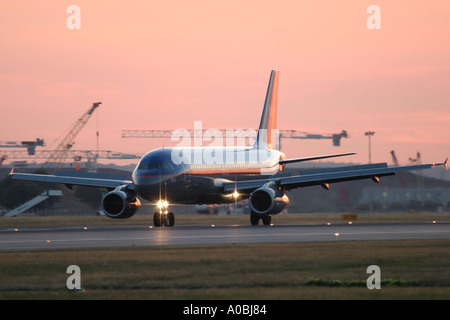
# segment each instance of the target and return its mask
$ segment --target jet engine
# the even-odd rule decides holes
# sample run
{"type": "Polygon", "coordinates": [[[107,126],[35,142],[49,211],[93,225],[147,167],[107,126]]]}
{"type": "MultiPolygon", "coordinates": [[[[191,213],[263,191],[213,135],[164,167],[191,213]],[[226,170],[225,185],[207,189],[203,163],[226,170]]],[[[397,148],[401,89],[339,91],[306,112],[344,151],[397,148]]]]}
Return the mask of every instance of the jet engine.
{"type": "Polygon", "coordinates": [[[110,192],[105,195],[102,200],[102,205],[103,211],[108,217],[116,219],[124,219],[132,217],[136,212],[139,208],[141,204],[138,198],[133,194],[120,187],[110,192]]]}
{"type": "Polygon", "coordinates": [[[276,214],[280,212],[289,204],[289,200],[287,196],[277,189],[274,182],[269,182],[262,187],[257,189],[251,193],[249,201],[251,209],[255,212],[259,214],[276,214]]]}

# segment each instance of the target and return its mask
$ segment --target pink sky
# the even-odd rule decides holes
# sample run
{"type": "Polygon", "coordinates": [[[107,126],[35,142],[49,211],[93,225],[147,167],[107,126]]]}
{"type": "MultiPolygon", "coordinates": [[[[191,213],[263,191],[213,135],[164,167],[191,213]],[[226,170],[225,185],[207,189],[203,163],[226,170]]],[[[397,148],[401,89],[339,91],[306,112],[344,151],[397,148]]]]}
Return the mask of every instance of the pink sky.
{"type": "Polygon", "coordinates": [[[295,157],[345,152],[358,152],[347,161],[368,162],[368,142],[364,131],[373,130],[372,162],[391,162],[390,150],[395,150],[401,165],[420,150],[423,162],[443,161],[450,153],[450,3],[446,0],[415,0],[229,1],[36,1],[2,1],[0,13],[0,43],[1,141],[32,140],[43,137],[48,145],[68,128],[96,101],[104,102],[77,139],[77,149],[96,149],[95,134],[98,116],[101,149],[135,153],[143,153],[162,144],[160,139],[121,139],[122,129],[163,129],[192,128],[195,120],[203,120],[203,128],[257,128],[271,69],[280,70],[278,125],[280,129],[293,129],[314,133],[336,133],[346,129],[352,137],[342,140],[342,147],[333,147],[330,140],[284,140],[283,145],[288,157],[295,157]],[[366,8],[374,3],[381,8],[381,30],[368,30],[366,8]],[[68,5],[77,4],[81,10],[81,30],[69,30],[66,25],[68,5]]]}

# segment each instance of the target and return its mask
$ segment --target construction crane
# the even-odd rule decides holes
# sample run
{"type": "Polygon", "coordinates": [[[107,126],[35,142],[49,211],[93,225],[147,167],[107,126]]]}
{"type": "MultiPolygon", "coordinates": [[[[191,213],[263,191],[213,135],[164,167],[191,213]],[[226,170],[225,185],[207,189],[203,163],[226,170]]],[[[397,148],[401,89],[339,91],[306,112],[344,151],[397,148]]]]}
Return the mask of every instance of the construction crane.
{"type": "MultiPolygon", "coordinates": [[[[397,180],[399,184],[402,189],[405,188],[404,172],[400,172],[396,174],[397,178],[397,180]]],[[[395,166],[400,166],[400,165],[395,152],[394,150],[391,150],[391,154],[394,165],[395,166]]]]}
{"type": "Polygon", "coordinates": [[[416,158],[409,157],[409,162],[410,160],[411,164],[421,164],[421,157],[420,152],[417,152],[416,154],[416,158]]]}
{"type": "MultiPolygon", "coordinates": [[[[35,155],[37,146],[44,146],[44,140],[39,138],[38,138],[34,141],[0,141],[0,149],[8,149],[23,148],[27,148],[27,155],[31,156],[35,155]]],[[[2,165],[4,161],[8,159],[8,151],[1,151],[0,158],[0,166],[2,165]]]]}
{"type": "MultiPolygon", "coordinates": [[[[324,135],[320,134],[313,134],[301,131],[293,130],[279,130],[279,134],[280,142],[282,138],[283,139],[332,139],[333,146],[340,146],[340,142],[341,138],[348,138],[347,130],[342,130],[341,133],[324,135]]],[[[170,138],[174,130],[122,130],[122,138],[170,138]]],[[[200,130],[192,130],[186,130],[191,134],[192,138],[196,132],[200,130]]],[[[224,138],[226,135],[226,129],[216,129],[223,134],[224,138]]],[[[243,130],[240,132],[253,133],[249,130],[243,130]]],[[[253,131],[255,135],[249,138],[256,139],[256,131],[253,131]]],[[[240,135],[239,131],[236,131],[236,135],[240,135]]],[[[207,130],[201,130],[204,133],[207,130]]]]}
{"type": "MultiPolygon", "coordinates": [[[[423,188],[424,186],[424,182],[423,173],[419,171],[416,172],[417,182],[417,188],[423,188]]],[[[416,158],[409,157],[409,161],[414,165],[415,164],[421,164],[421,156],[420,152],[417,152],[416,154],[416,158]]]]}
{"type": "Polygon", "coordinates": [[[56,149],[51,152],[43,168],[51,168],[56,169],[64,163],[68,153],[74,144],[74,140],[75,138],[86,124],[92,115],[94,111],[98,108],[101,102],[95,102],[76,122],[69,131],[63,138],[59,144],[56,149]]]}
{"type": "Polygon", "coordinates": [[[0,156],[0,167],[2,162],[6,160],[25,160],[22,165],[27,165],[26,160],[34,161],[40,159],[48,159],[50,154],[59,153],[56,158],[60,158],[64,157],[73,159],[76,163],[86,159],[90,162],[96,161],[98,159],[123,160],[139,160],[142,156],[142,154],[129,154],[115,151],[107,150],[41,150],[37,150],[34,155],[30,155],[25,151],[7,151],[3,152],[0,156]]]}
{"type": "Polygon", "coordinates": [[[10,148],[27,148],[27,151],[29,155],[34,155],[37,146],[44,146],[44,140],[39,138],[38,138],[34,141],[0,141],[0,147],[1,149],[5,148],[9,149],[10,148]]]}
{"type": "Polygon", "coordinates": [[[394,150],[391,151],[391,157],[392,155],[393,162],[395,166],[399,166],[399,163],[394,150]]]}

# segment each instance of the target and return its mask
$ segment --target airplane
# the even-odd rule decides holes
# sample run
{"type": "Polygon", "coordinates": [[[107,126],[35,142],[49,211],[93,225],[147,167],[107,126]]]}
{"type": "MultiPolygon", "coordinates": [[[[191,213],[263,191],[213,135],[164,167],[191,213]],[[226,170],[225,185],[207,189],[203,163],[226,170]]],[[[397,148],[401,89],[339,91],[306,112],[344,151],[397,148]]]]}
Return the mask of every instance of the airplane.
{"type": "Polygon", "coordinates": [[[278,148],[276,131],[279,70],[272,70],[270,76],[264,105],[256,140],[252,146],[242,147],[181,147],[159,148],[146,153],[140,160],[132,174],[132,180],[96,179],[67,176],[17,173],[12,170],[9,176],[13,179],[61,183],[69,187],[76,185],[105,188],[109,191],[103,198],[101,204],[104,215],[114,219],[124,219],[132,217],[141,206],[140,197],[156,204],[158,209],[153,216],[153,224],[158,227],[175,225],[174,213],[169,210],[169,204],[223,204],[248,199],[251,208],[250,223],[257,226],[261,219],[264,225],[270,225],[272,216],[279,213],[289,205],[289,199],[285,192],[295,188],[319,185],[328,190],[331,183],[364,179],[370,179],[378,183],[381,177],[393,175],[397,172],[426,169],[436,166],[444,166],[447,170],[447,158],[444,163],[439,163],[389,167],[384,163],[325,169],[318,173],[289,176],[277,175],[287,164],[352,155],[356,153],[347,153],[288,159],[278,148]]]}

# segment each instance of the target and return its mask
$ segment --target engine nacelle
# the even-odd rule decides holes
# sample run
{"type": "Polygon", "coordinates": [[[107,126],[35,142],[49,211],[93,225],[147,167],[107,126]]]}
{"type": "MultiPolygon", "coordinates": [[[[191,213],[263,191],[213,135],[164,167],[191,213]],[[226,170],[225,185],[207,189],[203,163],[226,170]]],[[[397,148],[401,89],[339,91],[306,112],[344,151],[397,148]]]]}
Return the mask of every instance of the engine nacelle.
{"type": "Polygon", "coordinates": [[[282,211],[289,203],[289,198],[284,194],[278,190],[273,182],[269,182],[262,187],[257,189],[251,193],[249,200],[251,209],[255,212],[259,214],[276,214],[282,211]]]}
{"type": "Polygon", "coordinates": [[[124,219],[132,217],[136,212],[139,208],[141,204],[138,198],[133,194],[127,191],[122,190],[118,188],[115,190],[108,193],[103,197],[102,202],[102,207],[103,211],[108,217],[116,219],[124,219]]]}

